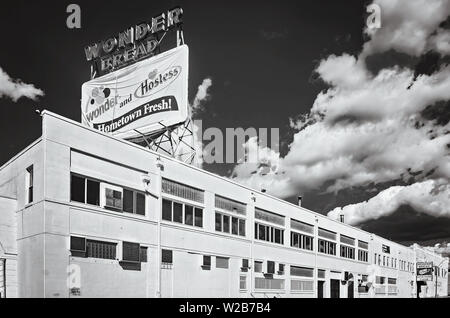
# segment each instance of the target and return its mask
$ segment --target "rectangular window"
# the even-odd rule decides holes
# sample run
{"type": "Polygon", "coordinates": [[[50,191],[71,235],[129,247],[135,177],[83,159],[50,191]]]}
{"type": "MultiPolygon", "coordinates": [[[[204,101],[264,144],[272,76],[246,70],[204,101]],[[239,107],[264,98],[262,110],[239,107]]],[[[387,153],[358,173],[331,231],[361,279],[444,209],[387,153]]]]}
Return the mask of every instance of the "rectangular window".
{"type": "Polygon", "coordinates": [[[187,225],[189,225],[193,226],[194,224],[194,209],[193,207],[189,205],[185,205],[185,222],[183,222],[187,225]]]}
{"type": "Polygon", "coordinates": [[[241,219],[239,219],[239,235],[245,237],[246,235],[246,233],[245,220],[241,219]]]}
{"type": "Polygon", "coordinates": [[[136,204],[135,213],[139,215],[145,215],[145,194],[139,192],[135,192],[136,200],[136,204]]]}
{"type": "Polygon", "coordinates": [[[173,264],[173,251],[171,250],[167,250],[163,249],[161,255],[162,259],[162,263],[165,264],[173,264]]]}
{"type": "Polygon", "coordinates": [[[140,192],[127,189],[123,188],[123,210],[124,212],[136,214],[141,215],[145,215],[145,194],[144,194],[140,192]]]}
{"type": "Polygon", "coordinates": [[[332,255],[336,255],[336,243],[320,239],[318,241],[319,246],[319,250],[317,250],[321,253],[332,255]]]}
{"type": "Polygon", "coordinates": [[[341,245],[340,248],[340,256],[345,258],[354,259],[355,257],[355,249],[351,247],[343,245],[341,245]]]}
{"type": "Polygon", "coordinates": [[[310,268],[309,268],[294,266],[291,265],[290,268],[290,275],[293,276],[309,277],[313,277],[314,275],[314,269],[310,268]]]}
{"type": "Polygon", "coordinates": [[[130,262],[139,263],[140,261],[140,244],[136,243],[128,242],[123,242],[122,245],[122,257],[123,261],[130,262]]]}
{"type": "Polygon", "coordinates": [[[367,251],[368,247],[368,243],[360,240],[358,240],[358,247],[362,249],[366,249],[367,251]]]}
{"type": "Polygon", "coordinates": [[[91,240],[87,240],[86,243],[86,257],[91,258],[106,259],[115,260],[116,258],[116,249],[117,245],[116,243],[97,241],[91,240]]]}
{"type": "Polygon", "coordinates": [[[173,181],[163,178],[162,183],[162,192],[168,194],[175,196],[192,201],[198,202],[200,203],[204,203],[204,191],[195,188],[173,181]]]}
{"type": "Polygon", "coordinates": [[[105,196],[106,198],[105,203],[105,207],[106,209],[110,209],[116,211],[123,211],[123,207],[122,192],[120,191],[108,188],[105,188],[105,196]]]}
{"type": "Polygon", "coordinates": [[[321,237],[333,240],[336,240],[336,233],[322,228],[319,228],[318,231],[318,235],[321,237]]]}
{"type": "Polygon", "coordinates": [[[397,279],[395,278],[388,278],[388,284],[391,285],[396,285],[397,279]]]}
{"type": "Polygon", "coordinates": [[[230,217],[226,215],[223,215],[223,232],[228,233],[230,233],[230,217]]]}
{"type": "Polygon", "coordinates": [[[229,258],[221,257],[216,257],[216,268],[228,269],[229,267],[229,258]]]}
{"type": "Polygon", "coordinates": [[[240,275],[240,290],[246,290],[247,288],[247,277],[243,275],[240,275]]]}
{"type": "Polygon", "coordinates": [[[79,237],[71,236],[70,241],[70,247],[71,255],[75,257],[86,257],[86,239],[82,237],[79,237]]]}
{"type": "Polygon", "coordinates": [[[273,261],[267,261],[267,273],[270,274],[274,274],[275,272],[275,262],[273,261]]]}
{"type": "Polygon", "coordinates": [[[313,250],[313,237],[308,236],[306,235],[294,232],[291,232],[291,247],[294,247],[307,250],[313,250]]]}
{"type": "Polygon", "coordinates": [[[133,191],[132,191],[125,189],[124,188],[123,195],[123,210],[124,212],[133,213],[134,209],[134,198],[133,191]]]}
{"type": "Polygon", "coordinates": [[[255,280],[255,287],[256,289],[275,290],[280,290],[284,289],[284,279],[270,279],[266,278],[256,277],[255,280]]]}
{"type": "Polygon", "coordinates": [[[246,214],[246,205],[237,201],[232,200],[227,198],[216,195],[215,198],[215,207],[220,209],[239,214],[244,215],[246,214]]]}
{"type": "Polygon", "coordinates": [[[173,202],[173,222],[179,223],[183,223],[183,205],[179,203],[175,202],[173,202]]]}
{"type": "Polygon", "coordinates": [[[285,266],[284,264],[279,264],[278,273],[278,274],[282,275],[284,274],[285,266]]]}
{"type": "Polygon", "coordinates": [[[31,166],[26,169],[27,173],[26,177],[27,191],[27,204],[32,203],[34,198],[33,197],[34,174],[34,171],[33,166],[31,166]]]}
{"type": "Polygon", "coordinates": [[[266,225],[255,223],[255,239],[280,244],[284,244],[284,230],[267,225],[266,225]]]}
{"type": "Polygon", "coordinates": [[[340,237],[340,242],[346,244],[353,246],[355,245],[355,239],[341,234],[340,237]]]}
{"type": "Polygon", "coordinates": [[[141,246],[140,249],[140,261],[144,263],[148,262],[148,248],[146,247],[141,246]]]}
{"type": "Polygon", "coordinates": [[[85,203],[86,198],[85,197],[86,188],[85,183],[85,178],[74,175],[72,175],[71,178],[71,201],[79,202],[81,203],[85,203]]]}
{"type": "Polygon", "coordinates": [[[259,261],[255,261],[254,264],[254,271],[257,273],[262,273],[262,268],[263,262],[259,261]]]}
{"type": "Polygon", "coordinates": [[[242,259],[242,268],[246,268],[245,269],[249,268],[249,260],[247,259],[242,259]]]}
{"type": "Polygon", "coordinates": [[[318,278],[325,279],[326,271],[324,270],[318,269],[318,278]]]}
{"type": "Polygon", "coordinates": [[[215,215],[215,230],[219,232],[222,232],[222,215],[216,212],[215,215]]]}
{"type": "Polygon", "coordinates": [[[202,228],[203,226],[203,210],[198,208],[195,208],[195,226],[198,227],[202,228]]]}
{"type": "Polygon", "coordinates": [[[207,255],[204,255],[203,258],[203,262],[202,266],[208,268],[212,267],[211,266],[211,256],[207,255]]]}
{"type": "Polygon", "coordinates": [[[172,202],[168,200],[163,199],[162,215],[162,219],[168,221],[172,221],[172,202]]]}
{"type": "Polygon", "coordinates": [[[314,226],[309,224],[292,219],[291,220],[291,229],[292,229],[308,233],[313,234],[314,232],[314,226]]]}
{"type": "Polygon", "coordinates": [[[187,204],[177,202],[173,202],[167,199],[163,199],[162,216],[162,220],[193,226],[199,227],[203,227],[203,211],[201,208],[197,208],[187,204]]]}
{"type": "Polygon", "coordinates": [[[285,224],[285,220],[284,216],[283,216],[270,212],[257,208],[255,210],[255,218],[261,220],[272,223],[284,226],[285,224]]]}
{"type": "Polygon", "coordinates": [[[310,280],[291,280],[291,291],[298,291],[307,292],[311,292],[313,291],[313,287],[314,281],[310,280]]]}
{"type": "Polygon", "coordinates": [[[364,250],[358,250],[358,260],[364,262],[368,262],[368,251],[364,250]]]}
{"type": "Polygon", "coordinates": [[[232,220],[232,225],[231,230],[232,228],[232,234],[237,235],[239,234],[239,230],[238,232],[239,227],[238,222],[239,222],[237,218],[233,217],[232,220]]]}
{"type": "Polygon", "coordinates": [[[376,276],[376,284],[385,284],[385,277],[376,276]]]}

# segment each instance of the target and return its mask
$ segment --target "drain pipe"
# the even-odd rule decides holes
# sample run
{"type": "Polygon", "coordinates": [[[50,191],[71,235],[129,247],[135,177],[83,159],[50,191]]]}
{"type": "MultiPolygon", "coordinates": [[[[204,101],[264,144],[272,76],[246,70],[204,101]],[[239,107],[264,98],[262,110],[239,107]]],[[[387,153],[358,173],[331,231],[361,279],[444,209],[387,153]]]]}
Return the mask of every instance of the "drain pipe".
{"type": "Polygon", "coordinates": [[[6,298],[6,259],[7,258],[3,259],[3,282],[4,298],[6,298]]]}

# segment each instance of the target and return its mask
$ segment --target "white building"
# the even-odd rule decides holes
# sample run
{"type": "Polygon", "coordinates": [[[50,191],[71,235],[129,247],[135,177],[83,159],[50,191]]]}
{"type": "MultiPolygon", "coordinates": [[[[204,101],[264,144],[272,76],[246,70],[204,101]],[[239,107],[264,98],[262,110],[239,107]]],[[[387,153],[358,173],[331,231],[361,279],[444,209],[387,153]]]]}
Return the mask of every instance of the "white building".
{"type": "MultiPolygon", "coordinates": [[[[416,297],[415,266],[417,261],[431,261],[437,268],[437,295],[447,295],[448,260],[418,247],[409,248],[244,186],[136,145],[89,128],[49,112],[43,112],[42,136],[0,169],[0,293],[9,297],[375,297],[416,297]]],[[[420,296],[435,296],[435,281],[429,281],[420,296]]]]}

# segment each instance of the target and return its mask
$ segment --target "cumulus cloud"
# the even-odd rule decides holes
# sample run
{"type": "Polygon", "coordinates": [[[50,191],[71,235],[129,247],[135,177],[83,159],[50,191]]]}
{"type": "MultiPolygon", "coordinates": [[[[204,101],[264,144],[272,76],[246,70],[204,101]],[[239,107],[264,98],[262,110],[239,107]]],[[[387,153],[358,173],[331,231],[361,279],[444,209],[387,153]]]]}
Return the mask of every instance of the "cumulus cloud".
{"type": "Polygon", "coordinates": [[[416,211],[421,212],[436,217],[450,217],[450,186],[447,180],[441,179],[439,180],[429,180],[417,183],[407,186],[395,186],[380,192],[379,194],[367,201],[342,207],[336,208],[328,213],[328,216],[334,219],[339,219],[339,215],[344,215],[347,223],[354,225],[362,223],[368,220],[375,219],[390,215],[396,211],[403,205],[408,205],[416,211]]]}
{"type": "Polygon", "coordinates": [[[436,31],[439,26],[450,14],[450,1],[446,0],[376,0],[372,3],[379,5],[381,9],[382,28],[378,29],[365,29],[365,33],[372,38],[365,44],[362,55],[365,56],[375,53],[384,52],[393,49],[398,52],[416,56],[423,54],[429,47],[432,34],[436,31]]]}
{"type": "Polygon", "coordinates": [[[0,70],[0,97],[9,97],[12,101],[17,102],[20,98],[25,97],[30,99],[35,100],[40,96],[44,95],[43,91],[37,88],[32,84],[28,84],[24,83],[19,79],[15,80],[10,77],[1,67],[0,70]]]}
{"type": "Polygon", "coordinates": [[[328,192],[403,179],[407,182],[413,175],[417,183],[430,178],[449,181],[450,177],[450,124],[437,125],[435,121],[421,115],[431,105],[450,100],[450,65],[439,66],[431,72],[418,74],[416,70],[395,65],[384,68],[373,74],[367,69],[366,58],[372,54],[394,50],[414,56],[419,56],[431,48],[441,53],[445,52],[445,31],[438,26],[450,15],[450,0],[418,1],[376,1],[381,6],[382,28],[374,31],[365,30],[371,38],[363,47],[360,56],[345,54],[338,56],[332,55],[320,62],[316,70],[319,78],[329,85],[329,89],[322,92],[317,96],[309,114],[303,115],[297,120],[291,121],[291,125],[296,131],[286,156],[277,158],[277,174],[263,174],[247,163],[239,164],[234,171],[234,178],[255,187],[260,184],[274,184],[268,191],[278,196],[287,197],[308,191],[319,189],[325,185],[328,192]]]}
{"type": "Polygon", "coordinates": [[[192,104],[191,107],[193,114],[203,110],[202,105],[202,103],[210,97],[209,92],[209,90],[212,85],[212,79],[210,78],[205,78],[202,83],[198,88],[196,95],[192,104]]]}

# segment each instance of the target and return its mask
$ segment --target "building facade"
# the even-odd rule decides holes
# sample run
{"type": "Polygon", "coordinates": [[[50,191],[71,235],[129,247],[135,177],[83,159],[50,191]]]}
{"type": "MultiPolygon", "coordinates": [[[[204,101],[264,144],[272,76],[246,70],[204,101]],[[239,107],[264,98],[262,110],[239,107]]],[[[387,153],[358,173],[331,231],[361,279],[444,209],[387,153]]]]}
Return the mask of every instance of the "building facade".
{"type": "Polygon", "coordinates": [[[422,249],[418,246],[406,247],[293,204],[243,186],[231,181],[128,142],[94,130],[49,112],[42,112],[42,137],[0,168],[0,290],[2,297],[59,297],[325,297],[347,298],[372,297],[417,297],[415,269],[417,261],[432,261],[436,268],[435,279],[419,287],[419,297],[447,296],[448,259],[422,249]]]}

